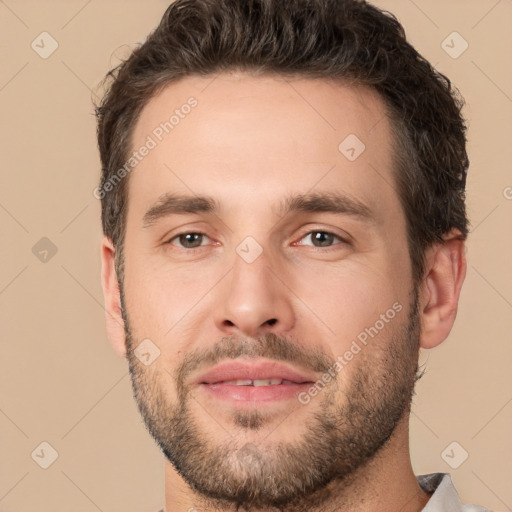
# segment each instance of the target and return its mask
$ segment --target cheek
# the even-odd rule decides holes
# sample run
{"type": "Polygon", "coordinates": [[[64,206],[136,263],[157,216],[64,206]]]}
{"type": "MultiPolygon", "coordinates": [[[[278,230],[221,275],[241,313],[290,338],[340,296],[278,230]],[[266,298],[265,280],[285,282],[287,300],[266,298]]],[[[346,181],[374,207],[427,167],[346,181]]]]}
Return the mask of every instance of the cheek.
{"type": "Polygon", "coordinates": [[[377,272],[372,268],[358,264],[348,264],[342,267],[329,269],[325,264],[323,268],[311,269],[306,272],[302,269],[298,272],[294,279],[298,297],[320,318],[335,332],[338,338],[354,335],[355,331],[371,325],[397,301],[401,302],[405,296],[405,290],[396,285],[396,279],[389,278],[385,272],[377,272]]]}
{"type": "Polygon", "coordinates": [[[135,264],[126,274],[126,289],[127,307],[134,327],[139,326],[146,329],[158,338],[169,336],[182,319],[190,313],[204,294],[212,287],[215,280],[210,284],[211,279],[196,270],[164,269],[151,269],[149,265],[136,268],[135,264]]]}
{"type": "Polygon", "coordinates": [[[182,361],[183,357],[190,349],[191,327],[196,325],[195,316],[199,310],[198,302],[211,286],[205,288],[208,282],[202,279],[197,273],[193,276],[186,272],[152,272],[145,268],[137,272],[133,266],[131,274],[127,274],[126,298],[131,330],[135,343],[148,338],[158,347],[159,355],[151,369],[161,368],[160,377],[164,385],[163,392],[173,396],[177,393],[174,380],[167,372],[172,374],[177,364],[182,361]]]}

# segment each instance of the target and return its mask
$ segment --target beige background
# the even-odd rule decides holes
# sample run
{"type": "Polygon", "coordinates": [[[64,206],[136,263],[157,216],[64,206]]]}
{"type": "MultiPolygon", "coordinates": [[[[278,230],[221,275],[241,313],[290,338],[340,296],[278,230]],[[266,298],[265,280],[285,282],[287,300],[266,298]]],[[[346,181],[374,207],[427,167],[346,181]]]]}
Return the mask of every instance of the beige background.
{"type": "MultiPolygon", "coordinates": [[[[116,511],[131,512],[153,511],[163,504],[163,459],[144,427],[133,402],[126,363],[115,355],[106,338],[99,273],[100,203],[91,195],[100,175],[90,92],[127,47],[142,40],[159,20],[168,2],[79,0],[55,1],[0,0],[1,65],[0,100],[2,111],[2,185],[0,189],[1,253],[0,296],[2,340],[0,382],[0,510],[4,512],[116,511]],[[56,51],[44,60],[30,45],[45,30],[59,43],[56,51]],[[59,454],[48,470],[37,465],[51,454],[38,446],[46,440],[59,454]],[[46,236],[57,248],[56,254],[44,253],[46,236]]],[[[468,203],[472,226],[468,250],[469,264],[456,327],[443,346],[421,355],[428,371],[418,385],[411,420],[412,463],[417,474],[437,471],[450,472],[464,502],[481,503],[495,510],[512,510],[512,372],[512,326],[511,220],[512,216],[512,129],[512,0],[381,0],[375,3],[394,12],[404,25],[413,45],[458,86],[468,102],[470,170],[468,184],[468,203]],[[455,30],[470,44],[467,50],[455,60],[440,45],[455,30]],[[440,454],[454,441],[470,454],[466,461],[452,470],[440,454]]],[[[457,445],[450,460],[460,461],[462,450],[457,445]]],[[[447,41],[458,51],[462,40],[447,41]]]]}

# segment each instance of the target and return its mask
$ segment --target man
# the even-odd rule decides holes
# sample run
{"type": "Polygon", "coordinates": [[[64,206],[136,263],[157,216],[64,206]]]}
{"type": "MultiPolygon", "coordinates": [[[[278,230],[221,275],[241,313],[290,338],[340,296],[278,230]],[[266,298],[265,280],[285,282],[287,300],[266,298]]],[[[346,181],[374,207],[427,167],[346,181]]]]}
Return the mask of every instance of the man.
{"type": "Polygon", "coordinates": [[[354,0],[178,0],[169,7],[154,34],[109,76],[114,79],[97,111],[102,178],[96,194],[102,201],[102,276],[109,338],[117,352],[128,359],[135,398],[147,427],[165,455],[166,511],[426,511],[483,510],[463,507],[448,474],[413,475],[408,444],[408,417],[418,370],[418,348],[434,348],[447,337],[453,325],[466,268],[464,243],[468,230],[463,196],[468,165],[462,100],[446,78],[438,73],[408,44],[398,20],[367,3],[354,0]]]}

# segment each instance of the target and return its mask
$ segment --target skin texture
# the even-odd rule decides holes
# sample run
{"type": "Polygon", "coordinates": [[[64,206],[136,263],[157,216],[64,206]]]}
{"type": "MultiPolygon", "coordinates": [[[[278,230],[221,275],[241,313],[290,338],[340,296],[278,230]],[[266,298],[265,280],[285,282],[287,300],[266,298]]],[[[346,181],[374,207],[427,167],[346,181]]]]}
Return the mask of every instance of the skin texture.
{"type": "Polygon", "coordinates": [[[109,337],[117,353],[128,358],[136,400],[149,430],[165,453],[166,509],[179,512],[190,510],[383,510],[420,511],[429,498],[419,487],[411,467],[408,443],[408,409],[415,380],[419,347],[431,348],[444,341],[453,324],[465,271],[464,247],[456,232],[446,233],[445,242],[427,250],[425,276],[418,290],[413,290],[405,220],[394,185],[390,124],[379,96],[370,89],[320,80],[228,73],[215,77],[189,77],[166,87],[146,105],[136,125],[132,141],[134,150],[144,144],[150,134],[192,95],[199,103],[130,172],[124,279],[120,290],[114,266],[114,246],[106,237],[102,245],[102,276],[109,337]],[[232,403],[212,397],[194,383],[194,379],[217,362],[235,358],[276,360],[320,378],[359,336],[396,305],[400,309],[306,406],[294,398],[240,411],[232,403]],[[291,194],[337,193],[363,204],[371,217],[326,212],[278,213],[278,205],[291,194]],[[169,215],[144,228],[143,215],[167,193],[213,197],[220,205],[219,211],[169,215]],[[160,349],[160,355],[149,367],[141,363],[132,351],[147,337],[160,349]],[[349,134],[355,134],[365,145],[364,153],[351,162],[337,148],[349,134]],[[263,251],[249,264],[236,249],[250,235],[263,251]],[[187,248],[183,233],[204,233],[193,248],[187,248]],[[332,233],[321,237],[324,246],[316,246],[311,232],[332,233]]]}

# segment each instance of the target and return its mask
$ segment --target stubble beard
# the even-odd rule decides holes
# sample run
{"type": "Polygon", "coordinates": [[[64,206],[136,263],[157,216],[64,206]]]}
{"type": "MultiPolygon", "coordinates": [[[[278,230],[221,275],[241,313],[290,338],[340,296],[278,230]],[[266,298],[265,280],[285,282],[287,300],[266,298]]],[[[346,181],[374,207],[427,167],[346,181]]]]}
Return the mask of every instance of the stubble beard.
{"type": "MultiPolygon", "coordinates": [[[[133,352],[139,341],[134,340],[121,291],[127,346],[127,353],[134,397],[147,428],[168,460],[197,496],[196,502],[207,510],[244,510],[317,511],[334,499],[333,491],[350,482],[351,478],[376,456],[390,438],[402,418],[409,413],[415,383],[418,378],[419,324],[417,292],[411,302],[408,320],[393,330],[391,339],[375,341],[380,346],[368,346],[349,363],[359,365],[342,392],[338,382],[326,387],[307,406],[297,402],[297,407],[311,407],[312,412],[299,442],[265,442],[266,437],[254,443],[242,441],[244,436],[233,436],[222,443],[207,434],[196,419],[197,411],[207,417],[208,412],[196,403],[195,412],[191,409],[195,399],[184,383],[189,372],[199,361],[183,363],[172,376],[165,370],[150,371],[140,363],[133,352]],[[163,389],[169,389],[173,379],[178,399],[171,401],[163,389]]],[[[300,354],[289,340],[271,334],[258,338],[257,343],[224,337],[208,355],[212,361],[242,355],[252,357],[272,357],[294,363],[300,354]]],[[[258,432],[276,419],[261,410],[232,412],[233,431],[258,432]]],[[[317,359],[314,370],[329,363],[335,363],[325,356],[317,359]]],[[[210,411],[209,421],[215,422],[215,412],[210,411]]],[[[292,412],[285,421],[294,421],[292,412]]],[[[312,358],[300,356],[301,362],[312,358]]],[[[343,369],[337,379],[343,379],[343,369]]]]}

